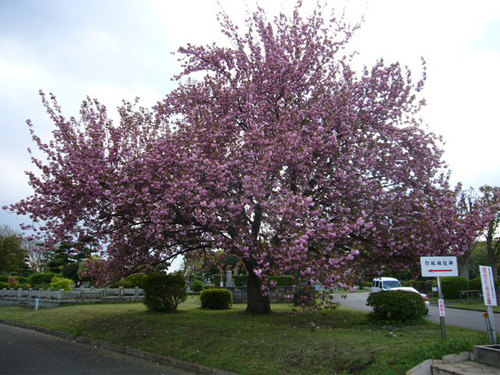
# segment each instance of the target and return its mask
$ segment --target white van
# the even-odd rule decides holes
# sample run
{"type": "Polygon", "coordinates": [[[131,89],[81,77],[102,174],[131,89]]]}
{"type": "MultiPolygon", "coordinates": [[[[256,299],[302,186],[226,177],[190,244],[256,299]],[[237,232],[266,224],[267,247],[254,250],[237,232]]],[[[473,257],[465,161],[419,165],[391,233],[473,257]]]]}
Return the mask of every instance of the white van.
{"type": "Polygon", "coordinates": [[[373,279],[372,284],[372,292],[378,292],[382,290],[386,291],[391,289],[394,288],[398,288],[402,287],[398,279],[387,277],[379,277],[381,278],[377,278],[373,279]]]}

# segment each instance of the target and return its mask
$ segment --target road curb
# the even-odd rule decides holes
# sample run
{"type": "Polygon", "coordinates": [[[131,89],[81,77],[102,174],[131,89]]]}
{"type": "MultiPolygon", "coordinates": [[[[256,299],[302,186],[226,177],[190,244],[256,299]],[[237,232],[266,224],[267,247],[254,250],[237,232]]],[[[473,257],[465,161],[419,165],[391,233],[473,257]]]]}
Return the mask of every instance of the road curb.
{"type": "Polygon", "coordinates": [[[85,344],[110,350],[124,354],[147,360],[164,365],[176,368],[180,370],[196,372],[201,375],[238,375],[235,373],[229,372],[194,363],[179,360],[169,357],[141,351],[140,350],[132,349],[110,343],[104,341],[91,339],[32,325],[10,321],[0,319],[0,324],[8,325],[20,328],[33,330],[39,332],[78,342],[85,344]]]}
{"type": "MultiPolygon", "coordinates": [[[[456,307],[452,305],[451,306],[447,305],[444,306],[447,308],[449,308],[459,310],[471,311],[478,312],[486,313],[487,311],[472,309],[468,308],[464,308],[456,307]]],[[[500,314],[500,312],[496,311],[493,311],[494,314],[500,314]]],[[[431,303],[431,306],[437,307],[437,305],[432,305],[431,303]]]]}

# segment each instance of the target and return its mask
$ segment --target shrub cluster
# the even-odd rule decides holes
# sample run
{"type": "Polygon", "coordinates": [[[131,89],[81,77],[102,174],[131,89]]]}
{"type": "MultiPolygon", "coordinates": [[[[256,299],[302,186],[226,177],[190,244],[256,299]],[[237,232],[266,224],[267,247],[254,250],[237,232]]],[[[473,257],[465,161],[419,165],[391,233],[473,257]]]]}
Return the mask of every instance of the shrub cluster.
{"type": "Polygon", "coordinates": [[[142,288],[143,286],[143,282],[145,275],[143,274],[132,274],[119,281],[115,282],[110,285],[110,287],[115,288],[117,288],[121,286],[125,288],[133,288],[137,287],[142,288]]]}
{"type": "Polygon", "coordinates": [[[203,281],[199,280],[193,280],[190,285],[190,290],[194,292],[200,292],[205,289],[205,284],[203,281]]]}
{"type": "Polygon", "coordinates": [[[373,309],[369,316],[373,320],[381,322],[393,321],[406,323],[411,322],[415,322],[421,320],[426,311],[426,308],[424,300],[421,295],[412,292],[402,291],[382,291],[370,294],[367,301],[367,305],[372,306],[373,309]]]}
{"type": "Polygon", "coordinates": [[[160,312],[176,312],[179,304],[187,299],[187,284],[184,276],[180,273],[167,274],[160,272],[155,272],[146,275],[143,279],[142,284],[145,295],[143,301],[149,311],[160,312]]]}
{"type": "Polygon", "coordinates": [[[36,273],[31,275],[28,279],[28,283],[33,286],[33,288],[37,289],[40,288],[45,288],[52,280],[55,276],[59,275],[55,273],[36,273]]]}
{"type": "Polygon", "coordinates": [[[48,288],[53,288],[51,289],[58,290],[62,289],[65,291],[71,291],[73,288],[74,281],[71,279],[66,278],[59,276],[54,276],[51,281],[48,285],[48,288]]]}
{"type": "Polygon", "coordinates": [[[469,290],[469,283],[467,279],[463,277],[441,277],[441,284],[442,292],[445,298],[450,299],[457,299],[461,297],[459,292],[465,290],[469,290]]]}
{"type": "Polygon", "coordinates": [[[200,296],[201,306],[203,308],[215,309],[220,310],[225,309],[229,309],[232,303],[233,303],[232,294],[229,290],[223,289],[205,289],[200,296]]]}
{"type": "MultiPolygon", "coordinates": [[[[482,290],[482,288],[481,277],[479,276],[475,278],[470,280],[469,282],[469,286],[471,290],[482,290]]],[[[500,284],[497,278],[494,281],[495,288],[498,289],[500,284]]]]}

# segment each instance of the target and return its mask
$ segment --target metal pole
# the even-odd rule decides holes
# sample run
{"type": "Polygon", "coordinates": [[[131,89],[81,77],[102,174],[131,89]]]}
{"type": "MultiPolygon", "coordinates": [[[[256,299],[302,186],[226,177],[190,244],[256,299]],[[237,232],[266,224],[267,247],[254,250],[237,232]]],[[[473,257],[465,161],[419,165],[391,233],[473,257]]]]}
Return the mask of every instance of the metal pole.
{"type": "MultiPolygon", "coordinates": [[[[441,315],[445,315],[440,312],[440,317],[441,333],[442,339],[446,339],[446,334],[445,317],[441,315]]],[[[438,301],[438,304],[442,302],[444,306],[444,303],[441,285],[441,281],[439,276],[437,277],[438,291],[438,299],[443,301],[438,301]]]]}
{"type": "Polygon", "coordinates": [[[488,322],[487,326],[490,344],[496,345],[497,344],[494,318],[493,307],[491,306],[487,306],[487,322],[488,322]]]}

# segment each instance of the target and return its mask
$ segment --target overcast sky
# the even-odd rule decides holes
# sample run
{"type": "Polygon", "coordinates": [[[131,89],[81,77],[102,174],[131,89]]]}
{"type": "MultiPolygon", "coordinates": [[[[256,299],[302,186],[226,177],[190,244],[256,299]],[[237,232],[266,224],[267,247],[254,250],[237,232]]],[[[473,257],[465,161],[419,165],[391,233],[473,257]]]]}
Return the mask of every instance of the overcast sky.
{"type": "MultiPolygon", "coordinates": [[[[25,120],[32,119],[39,134],[48,139],[53,128],[40,102],[38,91],[52,92],[57,96],[66,116],[78,115],[79,105],[86,96],[95,97],[112,109],[119,105],[122,99],[132,100],[138,95],[143,105],[151,106],[173,88],[169,78],[180,71],[176,58],[170,53],[189,42],[195,44],[224,43],[215,15],[219,8],[216,0],[84,0],[0,0],[0,207],[17,201],[29,195],[30,191],[24,171],[32,169],[26,149],[32,146],[25,120]]],[[[354,38],[352,46],[360,52],[359,61],[369,65],[382,56],[387,62],[397,61],[410,66],[416,75],[420,74],[420,57],[427,59],[428,79],[424,92],[428,104],[422,115],[430,130],[445,138],[445,158],[451,170],[452,183],[463,182],[465,186],[500,185],[500,115],[500,1],[422,0],[328,0],[328,4],[341,11],[344,7],[348,17],[354,22],[364,16],[365,22],[354,38]]],[[[231,17],[241,23],[248,8],[253,9],[253,0],[220,0],[221,4],[231,17]]],[[[264,0],[262,6],[272,14],[290,10],[295,1],[264,0]]],[[[16,228],[21,219],[1,211],[0,225],[6,224],[16,228]]]]}

